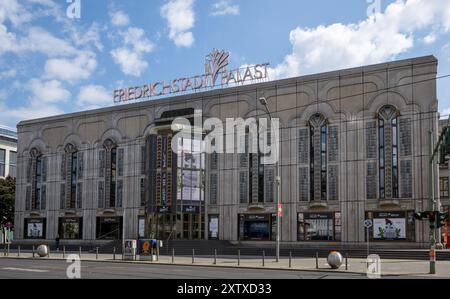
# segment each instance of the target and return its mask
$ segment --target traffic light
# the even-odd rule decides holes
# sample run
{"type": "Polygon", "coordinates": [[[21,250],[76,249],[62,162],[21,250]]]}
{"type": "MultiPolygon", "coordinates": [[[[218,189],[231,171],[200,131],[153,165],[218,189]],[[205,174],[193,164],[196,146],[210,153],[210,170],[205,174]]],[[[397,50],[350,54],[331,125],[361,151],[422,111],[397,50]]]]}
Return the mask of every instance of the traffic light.
{"type": "Polygon", "coordinates": [[[436,213],[434,212],[428,212],[428,217],[429,221],[430,229],[433,230],[436,228],[436,213]]]}
{"type": "Polygon", "coordinates": [[[445,226],[446,221],[449,219],[449,213],[447,212],[437,212],[437,218],[436,225],[437,223],[437,228],[441,228],[441,227],[445,226]]]}
{"type": "Polygon", "coordinates": [[[421,220],[428,219],[428,216],[429,212],[421,212],[417,213],[414,213],[414,218],[417,220],[421,220]]]}

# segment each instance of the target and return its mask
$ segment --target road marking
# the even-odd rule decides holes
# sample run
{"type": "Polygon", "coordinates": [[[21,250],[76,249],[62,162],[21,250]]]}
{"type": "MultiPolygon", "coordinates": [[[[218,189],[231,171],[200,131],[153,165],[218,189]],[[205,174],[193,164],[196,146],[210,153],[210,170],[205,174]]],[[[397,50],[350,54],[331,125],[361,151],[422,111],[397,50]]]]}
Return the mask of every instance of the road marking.
{"type": "Polygon", "coordinates": [[[33,269],[17,268],[12,268],[8,267],[6,268],[2,268],[2,270],[19,271],[28,272],[32,272],[41,273],[50,272],[47,270],[33,269]]]}

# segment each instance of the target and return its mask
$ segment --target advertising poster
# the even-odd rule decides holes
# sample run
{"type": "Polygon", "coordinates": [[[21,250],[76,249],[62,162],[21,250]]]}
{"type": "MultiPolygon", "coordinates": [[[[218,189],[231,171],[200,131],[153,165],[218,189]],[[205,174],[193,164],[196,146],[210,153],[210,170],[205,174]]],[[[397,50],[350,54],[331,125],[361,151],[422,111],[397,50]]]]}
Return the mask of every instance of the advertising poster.
{"type": "Polygon", "coordinates": [[[218,229],[219,229],[218,225],[219,219],[216,217],[210,219],[210,234],[211,238],[217,238],[218,236],[218,229]]]}
{"type": "Polygon", "coordinates": [[[27,225],[27,237],[30,238],[43,238],[43,222],[39,222],[35,221],[37,222],[29,222],[27,225]]]}
{"type": "Polygon", "coordinates": [[[381,240],[406,240],[406,223],[405,218],[373,218],[373,224],[374,230],[373,235],[374,239],[381,240]]]}

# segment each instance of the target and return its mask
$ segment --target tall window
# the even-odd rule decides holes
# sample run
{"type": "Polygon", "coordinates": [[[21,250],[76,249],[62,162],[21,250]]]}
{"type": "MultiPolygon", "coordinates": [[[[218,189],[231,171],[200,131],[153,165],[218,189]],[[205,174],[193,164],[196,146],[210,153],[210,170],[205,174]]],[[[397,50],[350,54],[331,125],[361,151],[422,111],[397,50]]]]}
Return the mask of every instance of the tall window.
{"type": "Polygon", "coordinates": [[[0,149],[0,177],[4,177],[5,175],[5,169],[6,155],[6,151],[4,149],[0,149]]]}
{"type": "Polygon", "coordinates": [[[110,205],[111,207],[115,207],[116,203],[116,192],[117,172],[117,150],[118,149],[115,148],[111,149],[111,165],[110,169],[111,173],[110,184],[110,205]]]}
{"type": "Polygon", "coordinates": [[[61,200],[61,209],[82,209],[82,182],[81,184],[83,170],[84,158],[83,152],[78,150],[77,147],[69,143],[65,147],[61,163],[61,175],[63,180],[65,180],[65,184],[61,184],[61,194],[60,192],[61,200]]]}
{"type": "Polygon", "coordinates": [[[78,177],[77,173],[78,167],[78,157],[77,152],[71,154],[71,168],[70,185],[71,189],[70,196],[70,207],[67,208],[75,208],[76,204],[77,192],[77,185],[78,177]]]}
{"type": "Polygon", "coordinates": [[[449,177],[441,177],[440,180],[440,198],[449,198],[449,177]]]}
{"type": "Polygon", "coordinates": [[[12,151],[10,151],[9,168],[9,175],[14,178],[17,176],[17,153],[12,151]]]}
{"type": "Polygon", "coordinates": [[[42,168],[42,156],[38,156],[36,159],[35,182],[35,198],[33,206],[33,210],[38,209],[41,203],[42,199],[42,168]]]}
{"type": "Polygon", "coordinates": [[[104,149],[100,150],[99,155],[100,164],[99,177],[104,178],[99,183],[98,189],[99,191],[99,208],[109,208],[122,207],[123,187],[123,182],[120,178],[123,174],[124,169],[123,165],[124,161],[124,149],[118,148],[115,142],[108,138],[103,145],[104,149]]]}
{"type": "Polygon", "coordinates": [[[380,199],[399,198],[398,173],[398,128],[397,111],[393,106],[387,105],[380,110],[378,118],[379,123],[378,127],[379,133],[379,186],[380,199]]]}
{"type": "Polygon", "coordinates": [[[311,118],[309,123],[310,125],[310,200],[327,200],[327,122],[323,115],[318,113],[311,118]]]}

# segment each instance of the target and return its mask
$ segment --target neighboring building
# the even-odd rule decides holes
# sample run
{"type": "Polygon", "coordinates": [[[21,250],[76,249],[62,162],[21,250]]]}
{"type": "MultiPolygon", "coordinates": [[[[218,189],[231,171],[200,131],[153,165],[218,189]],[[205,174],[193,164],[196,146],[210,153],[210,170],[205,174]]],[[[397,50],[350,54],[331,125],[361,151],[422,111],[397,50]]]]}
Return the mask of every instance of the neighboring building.
{"type": "MultiPolygon", "coordinates": [[[[446,163],[439,165],[439,196],[441,204],[441,210],[445,212],[450,212],[450,199],[449,188],[450,166],[448,160],[446,163]]],[[[445,127],[450,127],[450,121],[446,119],[440,119],[439,122],[439,132],[440,134],[445,127]]]]}
{"type": "MultiPolygon", "coordinates": [[[[183,143],[184,151],[178,155],[173,153],[170,146],[173,135],[170,125],[176,117],[194,118],[194,109],[203,110],[203,119],[214,117],[223,121],[227,118],[264,118],[268,115],[258,99],[265,97],[273,117],[279,118],[281,125],[281,199],[283,206],[281,237],[283,242],[341,243],[347,245],[363,244],[366,239],[363,223],[366,217],[374,221],[370,236],[373,241],[392,246],[428,246],[428,224],[414,219],[413,213],[427,207],[429,190],[427,179],[430,175],[428,165],[429,131],[438,136],[438,121],[436,89],[437,59],[424,57],[332,72],[192,94],[22,122],[18,125],[19,149],[15,228],[15,240],[38,239],[52,240],[57,236],[80,243],[106,239],[151,236],[180,239],[263,240],[275,240],[277,215],[274,165],[262,165],[258,154],[226,154],[196,155],[191,153],[200,143],[188,139],[183,143]]],[[[433,170],[438,175],[437,165],[433,170]]]]}
{"type": "Polygon", "coordinates": [[[16,177],[17,173],[17,133],[11,129],[4,127],[0,126],[0,179],[3,179],[9,176],[16,177]]]}

